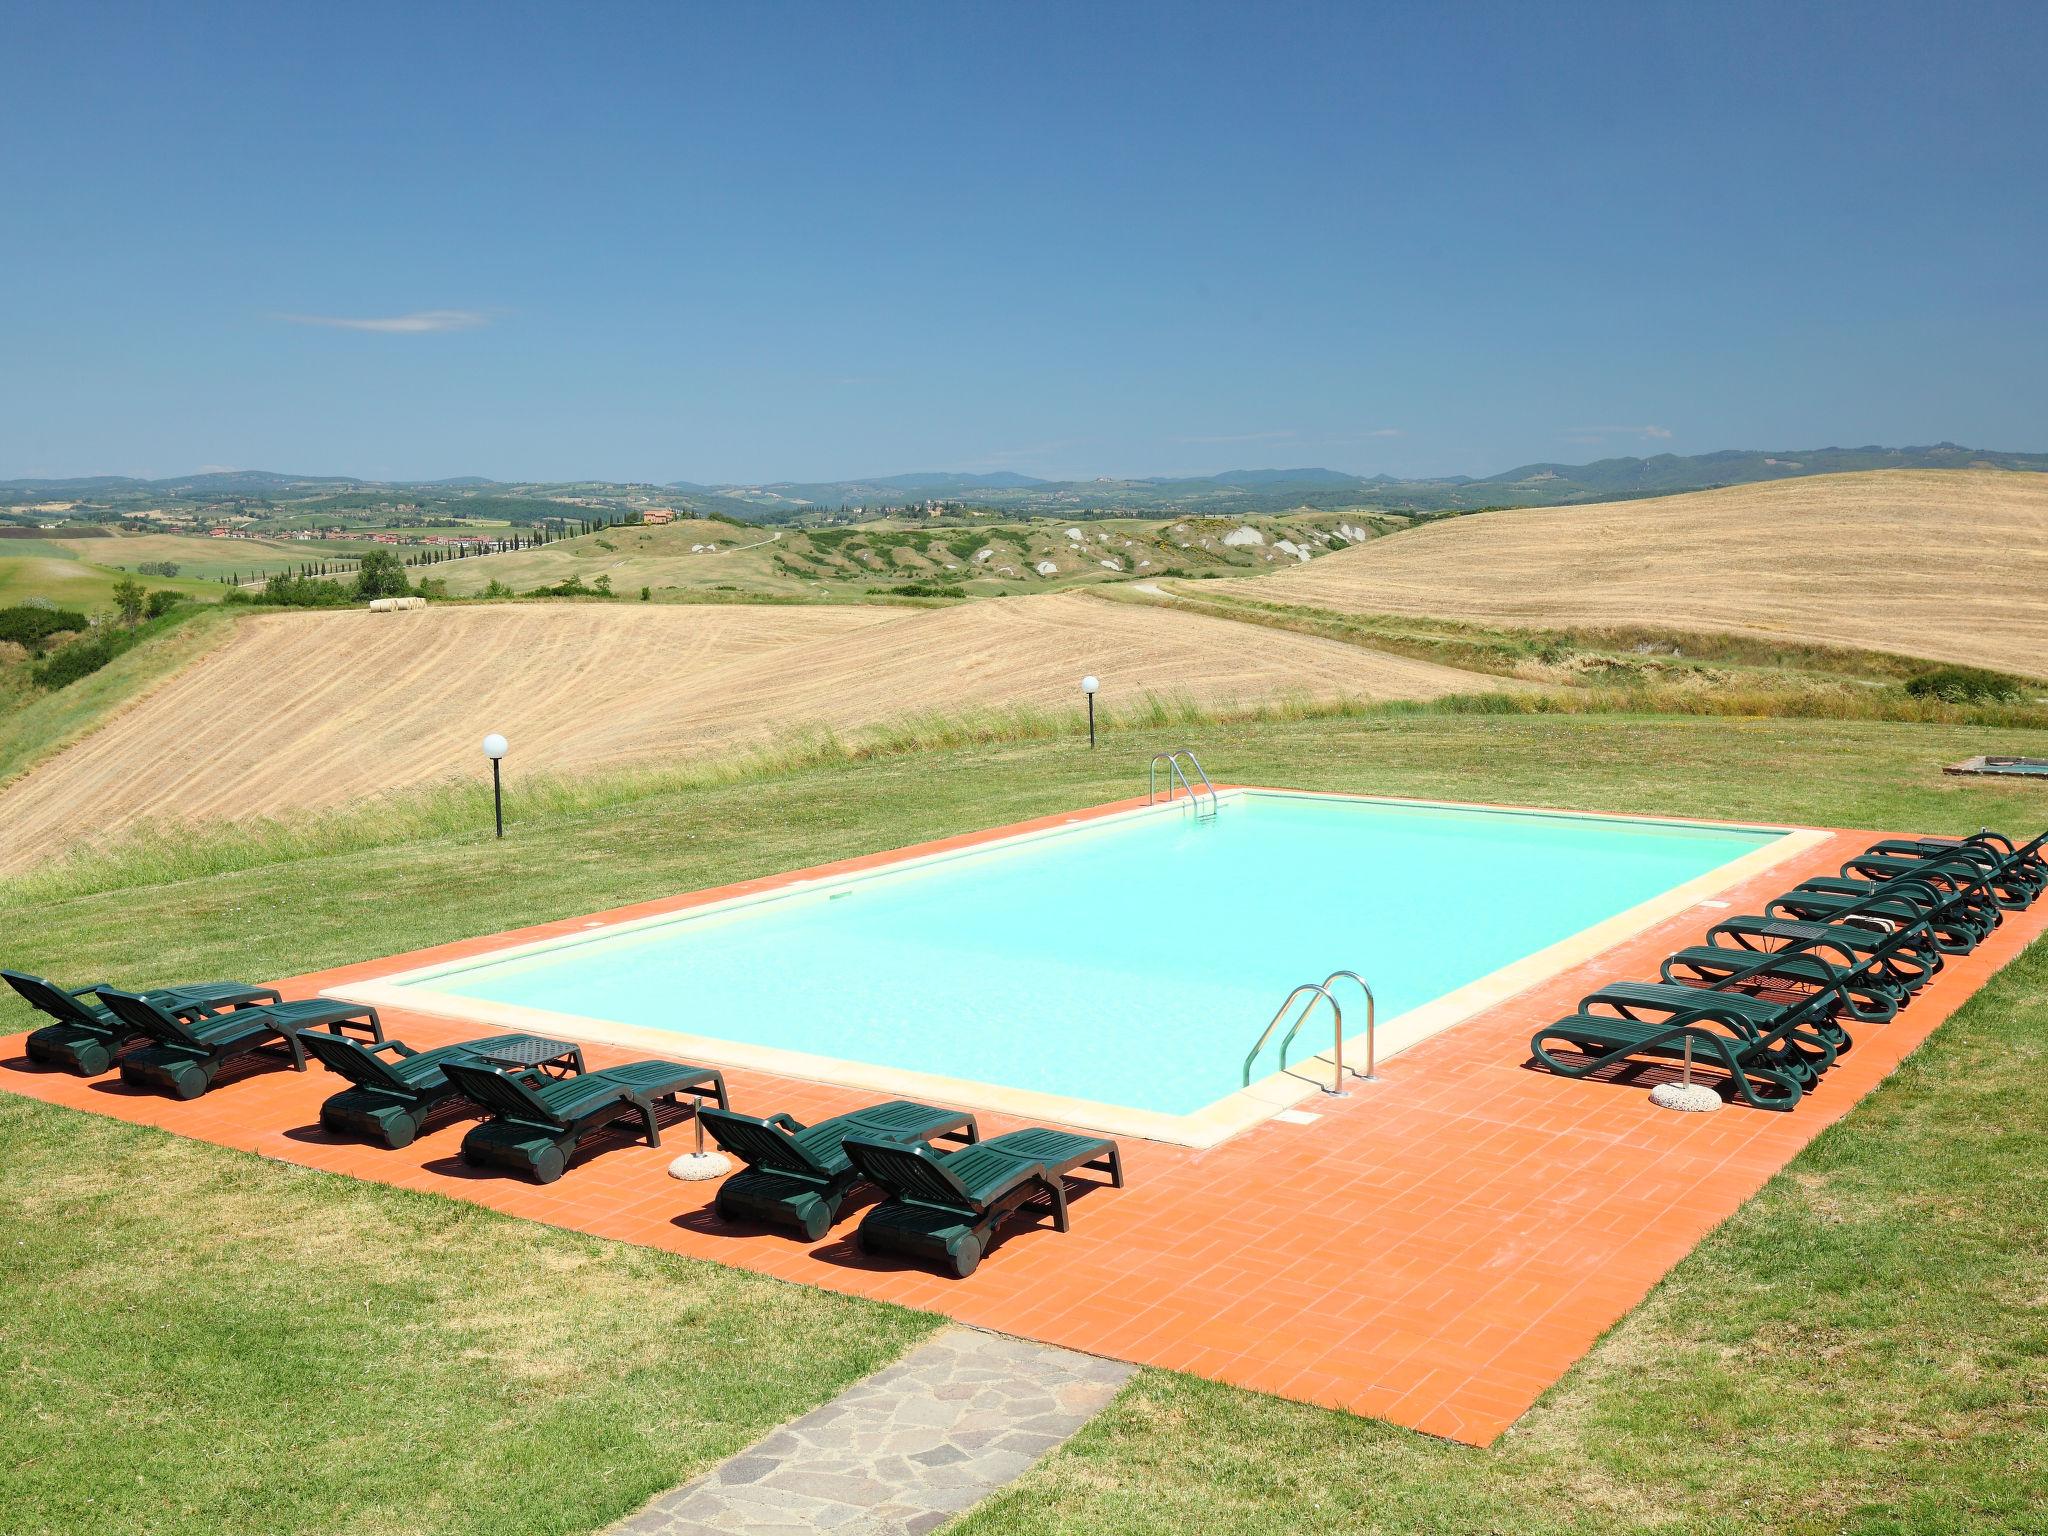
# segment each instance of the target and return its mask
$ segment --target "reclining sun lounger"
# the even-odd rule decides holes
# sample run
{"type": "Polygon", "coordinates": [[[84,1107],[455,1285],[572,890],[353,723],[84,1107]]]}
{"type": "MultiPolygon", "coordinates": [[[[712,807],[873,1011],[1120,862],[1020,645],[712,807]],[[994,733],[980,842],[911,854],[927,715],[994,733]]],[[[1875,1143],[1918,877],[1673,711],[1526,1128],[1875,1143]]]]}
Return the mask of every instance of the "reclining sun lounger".
{"type": "Polygon", "coordinates": [[[1899,948],[1911,939],[1911,933],[1877,934],[1863,929],[1860,940],[1841,937],[1846,925],[1738,921],[1740,925],[1717,924],[1704,944],[1679,950],[1664,961],[1660,973],[1665,981],[1727,989],[1805,993],[1828,987],[1836,988],[1848,1015],[1862,1022],[1888,1023],[1909,998],[1912,988],[1899,978],[1908,972],[1894,964],[1899,948]]]}
{"type": "Polygon", "coordinates": [[[2043,851],[2048,845],[2048,832],[2044,832],[2024,846],[2016,846],[2009,838],[1988,829],[1966,838],[1916,838],[1883,840],[1867,851],[1872,856],[1886,856],[1925,860],[1941,859],[1960,855],[1984,870],[1994,883],[2008,888],[2016,895],[2027,892],[2029,901],[2048,888],[2048,858],[2043,851]]]}
{"type": "Polygon", "coordinates": [[[320,1124],[332,1133],[360,1135],[395,1150],[410,1145],[434,1110],[464,1096],[461,1088],[442,1070],[449,1060],[472,1060],[475,1049],[486,1044],[502,1047],[537,1040],[532,1036],[498,1036],[416,1052],[397,1039],[366,1045],[344,1036],[309,1032],[301,1036],[301,1044],[327,1068],[353,1084],[328,1098],[321,1107],[320,1124]]]}
{"type": "Polygon", "coordinates": [[[1983,844],[1953,844],[1942,846],[1923,843],[1881,842],[1842,865],[1841,875],[1881,881],[1898,876],[1915,876],[1942,870],[1967,870],[1980,876],[2000,907],[2010,911],[2026,910],[2042,892],[2043,869],[2031,856],[2039,851],[2040,839],[2026,849],[2002,856],[1983,844]]]}
{"type": "Polygon", "coordinates": [[[1942,949],[1924,923],[1899,920],[1897,908],[1879,900],[1869,912],[1849,908],[1822,922],[1746,914],[1724,919],[1709,929],[1705,944],[1751,954],[1794,952],[1814,954],[1852,970],[1861,962],[1875,962],[1873,978],[1897,993],[1902,1002],[1925,986],[1945,963],[1942,949]]]}
{"type": "MultiPolygon", "coordinates": [[[[109,986],[103,982],[68,990],[45,978],[5,969],[0,976],[35,1009],[57,1021],[29,1033],[24,1047],[31,1060],[84,1076],[95,1076],[108,1070],[123,1048],[142,1036],[102,1004],[86,1000],[109,986]]],[[[276,989],[226,981],[156,989],[141,995],[183,1017],[256,1003],[281,1001],[276,989]]]]}
{"type": "Polygon", "coordinates": [[[1807,881],[1766,904],[1764,915],[1806,921],[1829,921],[1852,914],[1923,927],[1944,954],[1967,954],[1986,938],[2002,917],[1994,899],[1973,899],[1972,894],[1922,878],[1901,876],[1881,882],[1823,877],[1807,881]]]}
{"type": "Polygon", "coordinates": [[[160,1091],[183,1100],[203,1095],[226,1065],[271,1045],[283,1044],[296,1071],[306,1070],[300,1031],[359,1028],[381,1042],[383,1029],[375,1008],[325,999],[288,1001],[196,1016],[189,1021],[145,996],[103,988],[98,994],[115,1016],[152,1041],[121,1058],[120,1069],[123,1082],[160,1091]]]}
{"type": "Polygon", "coordinates": [[[582,1135],[628,1116],[637,1116],[649,1146],[661,1145],[654,1105],[659,1101],[676,1103],[680,1094],[714,1098],[721,1109],[728,1104],[722,1074],[717,1070],[652,1059],[548,1080],[534,1073],[501,1073],[478,1063],[449,1059],[440,1068],[462,1093],[491,1112],[491,1118],[469,1130],[459,1148],[462,1161],[473,1166],[493,1165],[526,1172],[543,1185],[560,1178],[582,1135]]]}
{"type": "Polygon", "coordinates": [[[1695,1064],[1722,1069],[1734,1090],[1754,1108],[1790,1111],[1850,1041],[1830,1015],[1839,1005],[1838,993],[1825,990],[1797,1003],[1776,1003],[1734,991],[1654,983],[1622,983],[1602,988],[1582,1000],[1576,1013],[1538,1031],[1531,1038],[1531,1053],[1551,1072],[1578,1079],[1628,1059],[1681,1060],[1690,1041],[1695,1064]],[[1544,1042],[1566,1041],[1585,1060],[1572,1064],[1557,1059],[1544,1042]]]}
{"type": "Polygon", "coordinates": [[[699,1107],[700,1120],[721,1147],[748,1165],[724,1181],[716,1200],[717,1214],[726,1221],[752,1220],[790,1229],[813,1241],[822,1238],[834,1222],[847,1196],[864,1181],[842,1145],[849,1134],[895,1141],[927,1141],[941,1138],[971,1145],[980,1139],[974,1115],[906,1101],[891,1101],[807,1125],[784,1113],[758,1118],[711,1107],[699,1107]]]}
{"type": "Polygon", "coordinates": [[[943,1155],[922,1144],[849,1135],[844,1148],[862,1174],[884,1188],[891,1196],[866,1213],[856,1232],[862,1251],[902,1253],[948,1265],[959,1278],[973,1273],[1005,1218],[1043,1197],[1060,1232],[1069,1230],[1066,1175],[1083,1168],[1108,1173],[1115,1188],[1123,1185],[1120,1150],[1114,1141],[1042,1129],[1019,1130],[943,1155]]]}

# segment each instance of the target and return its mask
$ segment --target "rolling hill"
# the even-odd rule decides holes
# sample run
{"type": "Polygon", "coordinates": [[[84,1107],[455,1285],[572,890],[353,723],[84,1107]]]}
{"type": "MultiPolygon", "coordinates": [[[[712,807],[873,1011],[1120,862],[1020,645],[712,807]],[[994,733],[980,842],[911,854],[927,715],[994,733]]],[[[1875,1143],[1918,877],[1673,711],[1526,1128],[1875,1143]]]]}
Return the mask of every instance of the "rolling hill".
{"type": "Polygon", "coordinates": [[[1281,697],[1429,698],[1474,687],[1472,674],[1308,637],[1278,634],[1166,608],[1099,601],[1082,594],[1048,594],[925,610],[869,606],[707,606],[565,603],[439,607],[415,613],[301,612],[246,618],[232,640],[153,689],[98,730],[0,791],[0,871],[19,871],[49,854],[128,833],[142,825],[287,816],[481,772],[480,738],[493,729],[509,736],[516,776],[659,764],[742,748],[815,726],[850,731],[916,714],[1015,706],[1077,707],[1079,677],[1099,673],[1110,708],[1156,693],[1213,702],[1281,697]]]}
{"type": "Polygon", "coordinates": [[[446,582],[449,596],[477,595],[494,580],[519,593],[577,578],[587,584],[608,576],[615,592],[631,597],[644,585],[660,596],[720,593],[839,601],[905,585],[956,588],[970,596],[999,596],[1140,578],[1248,573],[1307,560],[1384,532],[1397,521],[1341,513],[1266,519],[1099,520],[1076,525],[1057,520],[976,525],[875,522],[846,527],[771,529],[696,518],[663,526],[621,526],[523,551],[444,562],[419,573],[446,582]]]}
{"type": "Polygon", "coordinates": [[[1042,480],[1012,472],[929,471],[823,481],[707,484],[678,480],[659,486],[630,482],[499,482],[473,476],[423,482],[393,482],[248,471],[213,472],[151,481],[112,476],[0,481],[0,517],[22,517],[45,497],[73,497],[85,504],[78,516],[117,517],[128,507],[232,505],[235,512],[266,519],[328,518],[405,508],[434,517],[488,517],[524,523],[600,508],[619,516],[650,504],[771,525],[814,520],[851,508],[899,508],[931,497],[959,501],[1014,517],[1147,517],[1272,515],[1295,510],[1336,511],[1370,508],[1441,514],[1504,505],[1547,505],[1648,496],[1738,484],[1880,469],[2000,469],[2048,472],[2048,454],[1995,450],[1944,443],[1916,446],[1827,447],[1616,457],[1583,464],[1538,461],[1482,477],[1364,475],[1320,467],[1235,469],[1212,475],[1105,477],[1082,480],[1042,480]]]}
{"type": "Polygon", "coordinates": [[[2048,476],[1992,471],[1884,471],[1796,479],[1620,504],[1489,512],[1429,524],[1262,579],[1205,583],[1200,590],[1311,609],[1420,616],[1519,626],[1628,626],[1675,631],[1702,630],[1888,652],[2048,677],[2048,476]]]}

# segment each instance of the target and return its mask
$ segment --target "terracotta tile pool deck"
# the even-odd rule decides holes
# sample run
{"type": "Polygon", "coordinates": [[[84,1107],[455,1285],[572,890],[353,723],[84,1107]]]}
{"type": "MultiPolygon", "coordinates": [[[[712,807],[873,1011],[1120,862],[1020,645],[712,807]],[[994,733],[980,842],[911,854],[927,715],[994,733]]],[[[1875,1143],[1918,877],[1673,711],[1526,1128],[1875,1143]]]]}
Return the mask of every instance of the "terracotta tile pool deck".
{"type": "MultiPolygon", "coordinates": [[[[301,1165],[476,1202],[513,1215],[925,1310],[1050,1344],[1204,1376],[1481,1445],[1492,1442],[1705,1236],[1877,1084],[1994,973],[2048,927],[2047,901],[2008,919],[1974,955],[1956,958],[1892,1024],[1856,1026],[1854,1048],[1791,1115],[1730,1106],[1713,1115],[1670,1114],[1648,1104],[1646,1082],[1565,1081],[1528,1066],[1527,1038],[1603,980],[1653,977],[1664,954],[1696,940],[1722,912],[1698,905],[1380,1064],[1380,1082],[1353,1084],[1350,1098],[1305,1101],[1311,1123],[1269,1122],[1208,1150],[1125,1140],[1128,1188],[1081,1194],[1066,1236],[1044,1224],[1020,1225],[965,1282],[857,1253],[854,1211],[821,1244],[724,1226],[708,1210],[717,1184],[672,1181],[665,1164],[691,1144],[687,1120],[665,1135],[662,1149],[603,1142],[551,1187],[464,1169],[455,1152],[469,1121],[457,1118],[396,1153],[337,1139],[317,1128],[317,1105],[338,1086],[326,1072],[271,1069],[228,1080],[189,1104],[31,1067],[16,1036],[0,1041],[0,1087],[301,1165]]],[[[735,1106],[814,1120],[873,1101],[875,1094],[749,1072],[727,1073],[735,1106]]],[[[283,980],[288,996],[521,941],[580,932],[591,919],[572,919],[283,980]]],[[[1836,831],[1828,841],[1719,893],[1732,911],[1752,911],[1807,874],[1830,872],[1882,833],[1836,831]]],[[[904,857],[897,851],[599,914],[608,921],[667,912],[824,873],[852,872],[904,857]]],[[[422,1048],[476,1036],[476,1026],[385,1008],[387,1034],[422,1048]]],[[[1072,819],[1065,814],[909,849],[934,853],[1072,819]]],[[[612,1064],[634,1053],[591,1045],[590,1065],[612,1064]]],[[[985,1134],[1018,1122],[984,1113],[985,1134]]]]}

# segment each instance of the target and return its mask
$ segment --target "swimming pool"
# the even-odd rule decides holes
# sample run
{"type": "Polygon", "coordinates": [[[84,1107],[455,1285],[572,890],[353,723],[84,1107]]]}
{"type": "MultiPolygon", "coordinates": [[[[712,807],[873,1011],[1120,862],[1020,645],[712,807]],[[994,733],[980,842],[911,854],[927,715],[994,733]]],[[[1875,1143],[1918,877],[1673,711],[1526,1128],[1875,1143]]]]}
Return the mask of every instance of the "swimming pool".
{"type": "MultiPolygon", "coordinates": [[[[1789,852],[1797,831],[1504,810],[1263,790],[1227,790],[1210,818],[1193,816],[1187,803],[1079,817],[1058,826],[854,873],[792,880],[779,888],[336,989],[351,998],[514,1027],[653,1046],[665,1053],[1204,1145],[1315,1091],[1303,1077],[1276,1078],[1270,1049],[1244,1091],[1244,1056],[1293,986],[1345,968],[1367,977],[1377,996],[1381,1058],[1789,852]]],[[[1332,1044],[1327,1014],[1303,1029],[1295,1063],[1332,1044]]],[[[1340,991],[1357,1066],[1365,1012],[1340,991]]]]}

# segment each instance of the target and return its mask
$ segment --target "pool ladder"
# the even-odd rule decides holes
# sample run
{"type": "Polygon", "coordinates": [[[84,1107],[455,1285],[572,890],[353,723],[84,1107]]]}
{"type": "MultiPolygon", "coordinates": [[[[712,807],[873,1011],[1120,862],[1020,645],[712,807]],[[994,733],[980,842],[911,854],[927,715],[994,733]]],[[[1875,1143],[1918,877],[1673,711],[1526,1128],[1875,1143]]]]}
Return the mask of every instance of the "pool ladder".
{"type": "Polygon", "coordinates": [[[1344,1087],[1344,1031],[1342,1010],[1331,989],[1336,982],[1349,979],[1364,993],[1366,1004],[1366,1068],[1362,1074],[1353,1070],[1352,1075],[1365,1081],[1376,1081],[1376,1000],[1369,984],[1355,971],[1337,970],[1318,983],[1301,983],[1290,992],[1243,1062],[1243,1085],[1250,1086],[1253,1066],[1267,1042],[1300,998],[1308,998],[1279,1043],[1279,1071],[1285,1072],[1288,1049],[1320,1001],[1327,1004],[1333,1016],[1333,1076],[1331,1086],[1317,1088],[1330,1097],[1348,1097],[1344,1087]]]}
{"type": "Polygon", "coordinates": [[[1168,803],[1177,798],[1177,791],[1186,793],[1197,819],[1210,819],[1217,814],[1221,800],[1193,750],[1184,747],[1153,754],[1148,770],[1148,805],[1157,802],[1158,770],[1163,761],[1168,769],[1168,803]],[[1195,776],[1203,788],[1199,793],[1181,765],[1184,758],[1195,776]],[[1201,793],[1207,793],[1208,809],[1203,811],[1201,793]]]}

